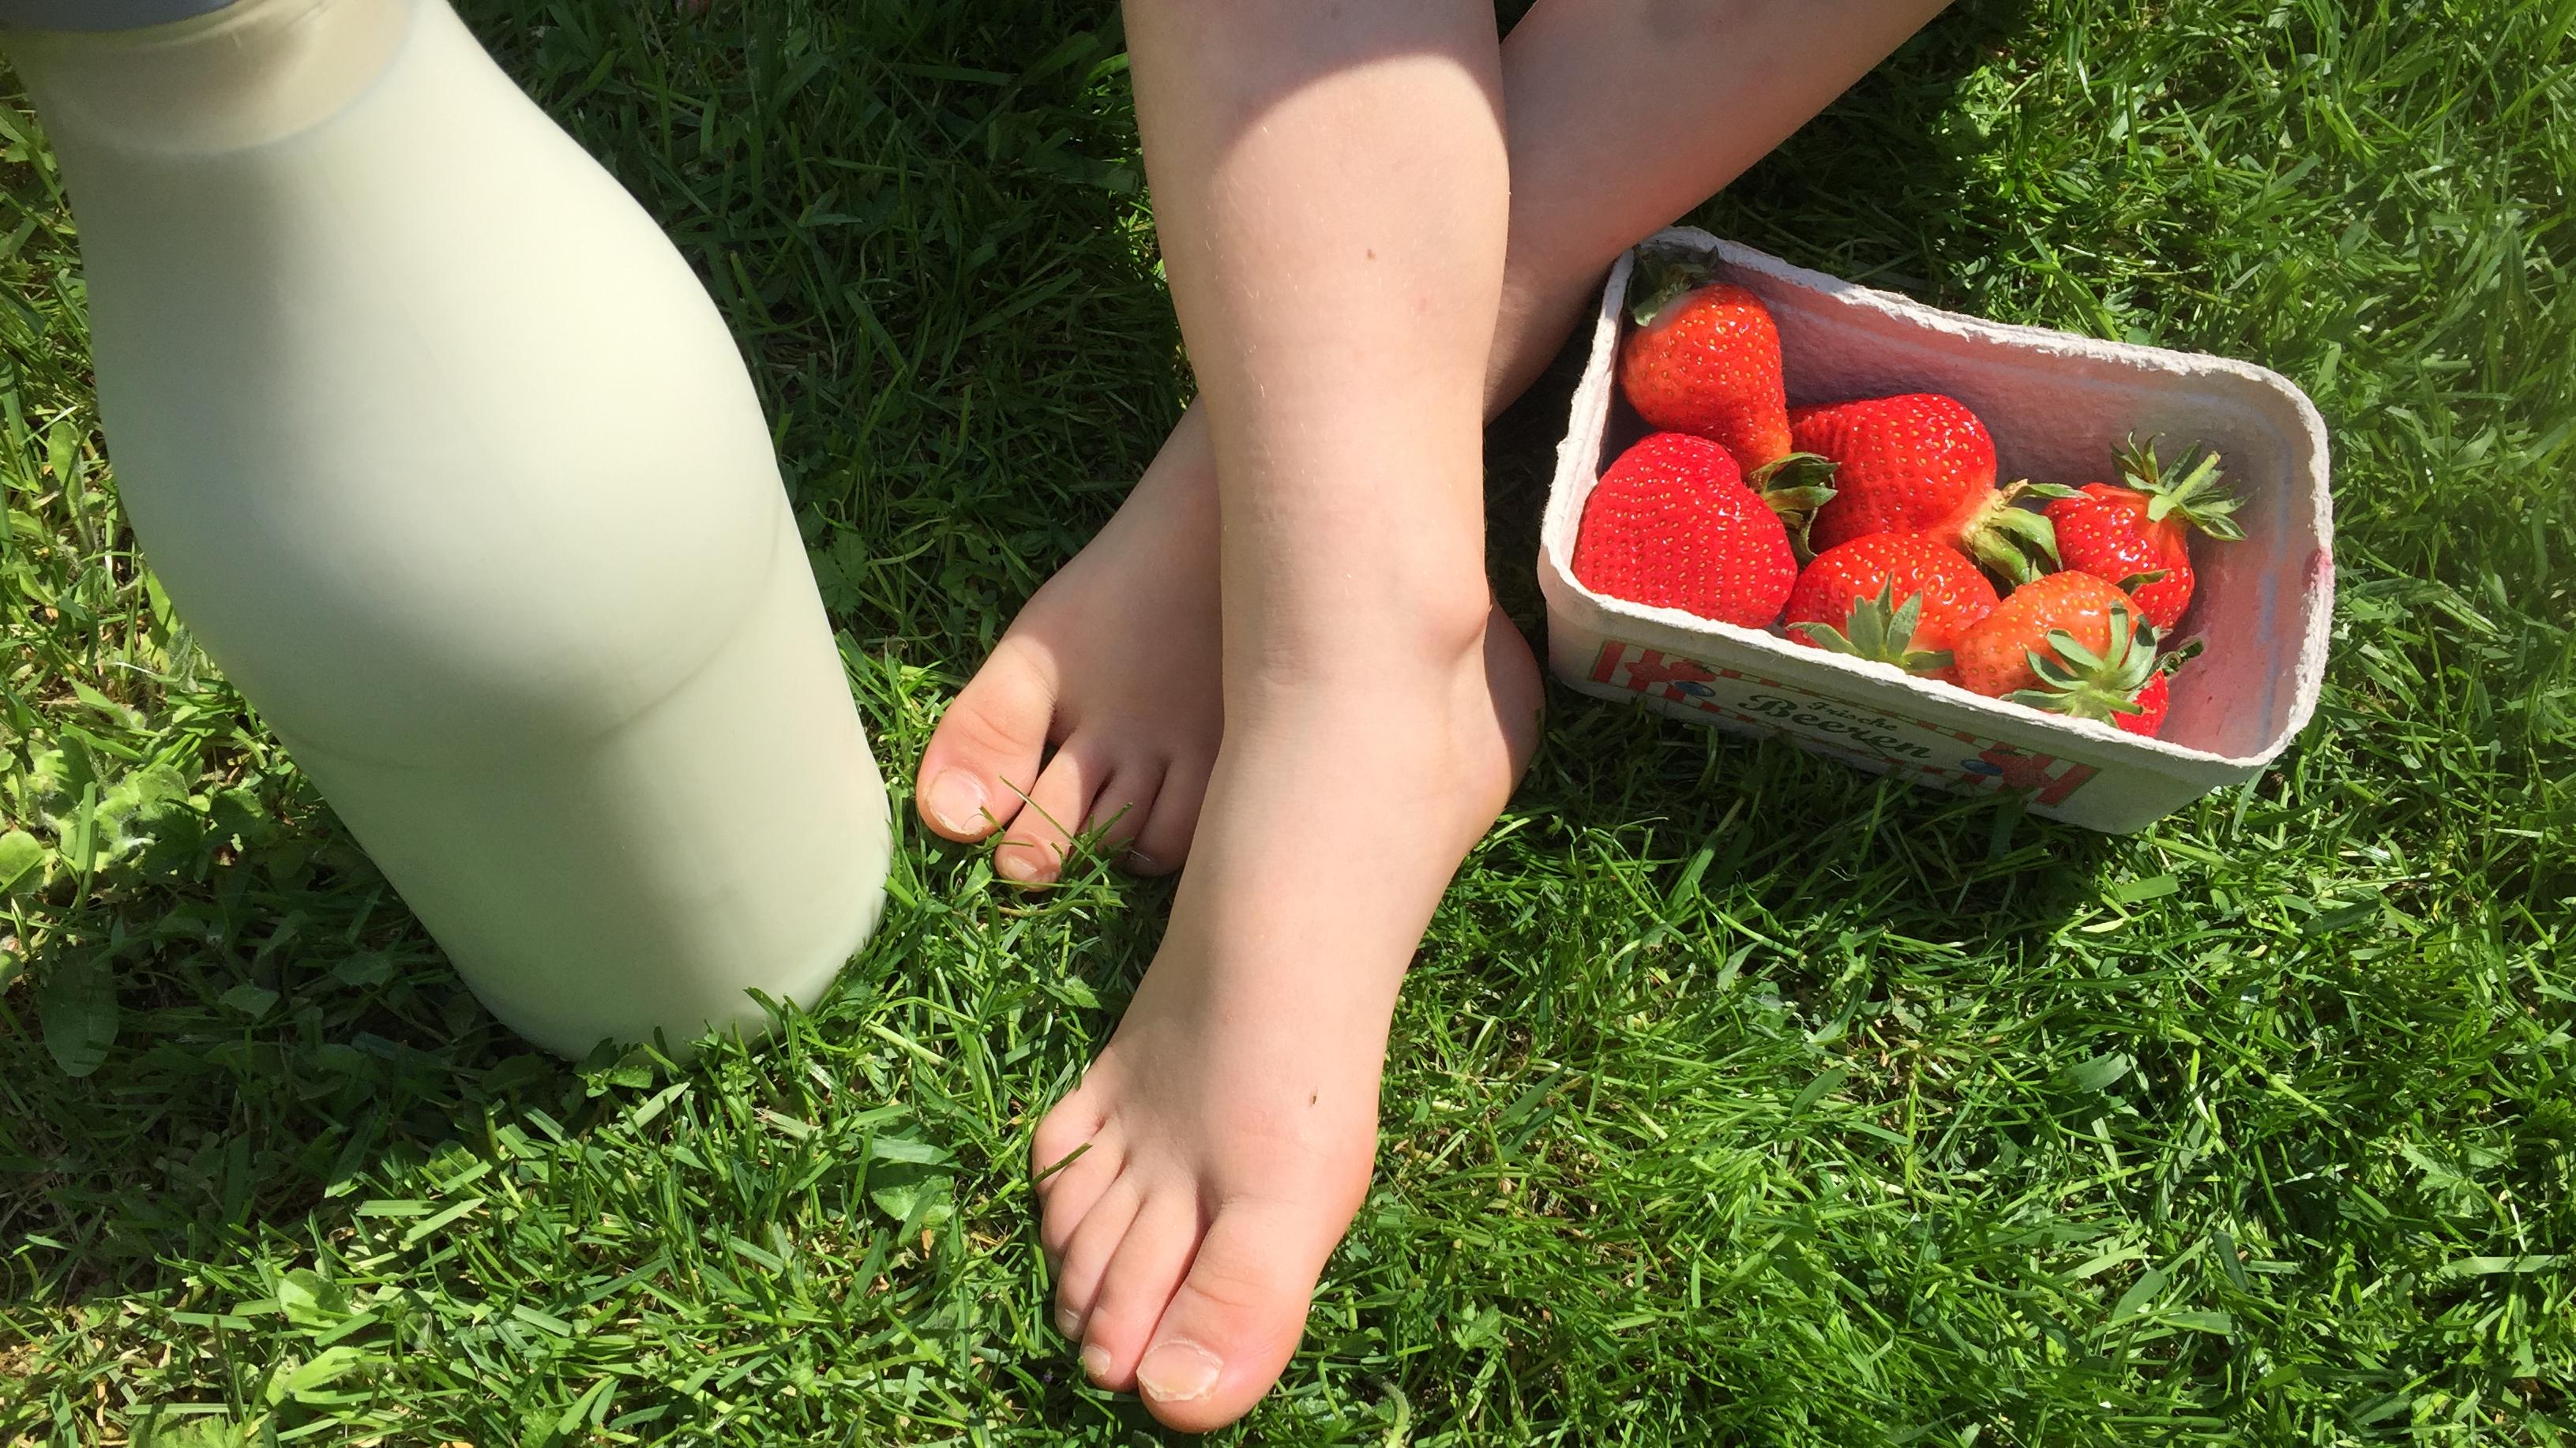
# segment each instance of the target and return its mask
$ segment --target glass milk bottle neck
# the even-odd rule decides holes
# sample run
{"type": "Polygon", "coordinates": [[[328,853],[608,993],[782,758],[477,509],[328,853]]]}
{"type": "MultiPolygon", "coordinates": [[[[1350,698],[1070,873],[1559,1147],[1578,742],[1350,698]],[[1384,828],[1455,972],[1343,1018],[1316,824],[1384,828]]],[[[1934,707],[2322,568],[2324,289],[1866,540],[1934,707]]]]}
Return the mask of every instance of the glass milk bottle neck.
{"type": "MultiPolygon", "coordinates": [[[[49,129],[75,148],[98,146],[127,151],[196,152],[228,150],[281,139],[338,112],[381,75],[403,41],[418,7],[443,0],[78,0],[88,18],[182,16],[159,23],[112,29],[0,29],[0,44],[25,80],[49,129]]],[[[0,26],[48,23],[73,8],[47,0],[0,0],[0,26]]]]}

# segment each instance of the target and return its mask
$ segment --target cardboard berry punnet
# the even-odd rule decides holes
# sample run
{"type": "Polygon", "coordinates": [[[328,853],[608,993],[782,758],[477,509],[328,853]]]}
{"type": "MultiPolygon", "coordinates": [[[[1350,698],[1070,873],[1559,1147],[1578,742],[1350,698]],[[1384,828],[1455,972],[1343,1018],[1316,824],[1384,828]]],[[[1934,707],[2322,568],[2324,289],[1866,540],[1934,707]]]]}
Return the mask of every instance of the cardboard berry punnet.
{"type": "Polygon", "coordinates": [[[1976,320],[1836,279],[1685,227],[1649,241],[1715,253],[1725,278],[1758,293],[1778,323],[1792,405],[1919,391],[1947,393],[1975,410],[1996,438],[2001,478],[2080,484],[2106,478],[2114,447],[2132,434],[2173,451],[2203,445],[2220,453],[2246,538],[2196,548],[2197,594],[2175,637],[2203,639],[2206,650],[2173,678],[2171,711],[2161,738],[2140,738],[2099,722],[2050,715],[1748,629],[1599,595],[1575,582],[1570,563],[1585,503],[1607,464],[1648,430],[1619,395],[1615,376],[1634,252],[1611,272],[1546,507],[1538,572],[1548,606],[1550,667],[1571,687],[1739,733],[1781,736],[1873,772],[1892,772],[1953,790],[2024,793],[2032,811],[2105,832],[2131,832],[2213,790],[2256,777],[2306,725],[2318,698],[2325,662],[2334,578],[2327,439],[2314,405],[2287,378],[2249,363],[1976,320]]]}

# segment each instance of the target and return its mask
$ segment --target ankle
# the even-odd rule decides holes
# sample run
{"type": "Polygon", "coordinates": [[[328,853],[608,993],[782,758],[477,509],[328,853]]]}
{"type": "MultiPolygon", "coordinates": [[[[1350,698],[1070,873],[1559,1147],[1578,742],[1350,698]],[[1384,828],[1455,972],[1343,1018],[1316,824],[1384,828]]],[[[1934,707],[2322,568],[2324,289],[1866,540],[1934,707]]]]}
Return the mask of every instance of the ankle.
{"type": "Polygon", "coordinates": [[[1284,619],[1236,624],[1229,617],[1226,644],[1226,683],[1230,708],[1240,685],[1264,692],[1332,691],[1346,684],[1383,695],[1411,685],[1435,686],[1470,675],[1479,669],[1492,616],[1491,595],[1480,576],[1470,586],[1453,583],[1439,587],[1363,586],[1346,582],[1344,591],[1365,591],[1365,603],[1274,609],[1284,619]]]}

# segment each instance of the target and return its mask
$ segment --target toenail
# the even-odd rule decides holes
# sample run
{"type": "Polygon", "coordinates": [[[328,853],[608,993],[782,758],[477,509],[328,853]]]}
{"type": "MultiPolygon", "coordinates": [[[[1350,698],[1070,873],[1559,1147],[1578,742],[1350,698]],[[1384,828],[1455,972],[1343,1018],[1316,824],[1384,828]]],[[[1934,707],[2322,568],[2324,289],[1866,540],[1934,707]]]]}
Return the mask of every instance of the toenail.
{"type": "Polygon", "coordinates": [[[1214,1389],[1222,1372],[1222,1362],[1205,1349],[1186,1342],[1169,1342],[1150,1351],[1137,1368],[1139,1390],[1146,1396],[1160,1402],[1184,1402],[1204,1397],[1214,1389]]]}
{"type": "Polygon", "coordinates": [[[925,792],[925,800],[933,817],[946,829],[954,833],[965,834],[975,832],[981,823],[986,803],[986,794],[980,782],[968,771],[953,768],[942,771],[931,781],[925,792]]]}
{"type": "Polygon", "coordinates": [[[1055,1317],[1055,1322],[1060,1335],[1068,1339],[1078,1340],[1081,1335],[1083,1324],[1082,1316],[1068,1307],[1058,1307],[1055,1317]]]}
{"type": "Polygon", "coordinates": [[[994,866],[997,873],[1010,880],[1025,883],[1034,880],[1038,869],[1025,855],[1010,853],[1007,846],[1003,851],[997,851],[994,866]]]}
{"type": "Polygon", "coordinates": [[[1105,1384],[1111,1362],[1110,1352],[1103,1346],[1091,1343],[1081,1350],[1080,1361],[1087,1376],[1096,1383],[1105,1384]]]}
{"type": "Polygon", "coordinates": [[[1141,873],[1151,873],[1158,867],[1153,857],[1140,850],[1131,849],[1126,852],[1125,861],[1130,870],[1141,873]]]}

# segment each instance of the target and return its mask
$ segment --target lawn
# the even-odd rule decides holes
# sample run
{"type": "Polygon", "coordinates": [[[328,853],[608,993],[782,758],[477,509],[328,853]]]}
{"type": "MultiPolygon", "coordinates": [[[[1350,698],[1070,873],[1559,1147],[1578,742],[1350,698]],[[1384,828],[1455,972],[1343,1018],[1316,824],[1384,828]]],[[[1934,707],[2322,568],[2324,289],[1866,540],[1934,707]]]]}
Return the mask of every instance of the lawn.
{"type": "MultiPolygon", "coordinates": [[[[2336,437],[2341,579],[2333,664],[2317,721],[2275,769],[2129,838],[2105,838],[1557,692],[1540,760],[1424,941],[1394,1032],[1379,1179],[1318,1298],[1304,1351],[1237,1441],[1279,1444],[2576,1443],[2576,609],[2576,4],[2565,0],[1967,0],[1697,220],[1793,259],[1980,314],[2261,360],[2309,390],[2336,437]]],[[[81,283],[57,176],[22,102],[2,107],[0,830],[0,1325],[0,1442],[1133,1444],[1156,1436],[1136,1405],[1083,1389],[1050,1328],[1022,1164],[1032,1123],[1107,1035],[1155,941],[1170,889],[1097,870],[1039,897],[997,886],[983,857],[902,827],[888,922],[832,999],[763,1048],[558,1064],[495,1026],[171,613],[124,532],[87,388],[81,283]]],[[[944,702],[1036,584],[1107,516],[1187,394],[1143,200],[1118,29],[1101,3],[717,3],[694,19],[661,0],[474,0],[467,14],[520,81],[659,216],[725,307],[776,422],[800,519],[882,759],[903,779],[944,702]]],[[[1494,562],[1506,600],[1533,628],[1536,489],[1564,408],[1564,368],[1493,432],[1494,562]]]]}

